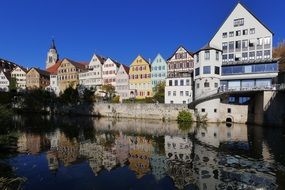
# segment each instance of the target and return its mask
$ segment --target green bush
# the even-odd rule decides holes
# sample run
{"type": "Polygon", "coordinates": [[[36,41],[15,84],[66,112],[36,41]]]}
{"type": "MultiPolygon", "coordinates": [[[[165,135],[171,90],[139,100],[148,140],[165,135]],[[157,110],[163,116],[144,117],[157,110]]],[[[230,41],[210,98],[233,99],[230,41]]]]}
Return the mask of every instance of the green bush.
{"type": "Polygon", "coordinates": [[[187,122],[188,123],[192,122],[192,114],[189,112],[185,110],[181,111],[180,111],[177,117],[178,124],[179,123],[183,123],[187,122]]]}
{"type": "Polygon", "coordinates": [[[120,96],[115,96],[114,98],[113,96],[112,103],[120,103],[120,96]]]}

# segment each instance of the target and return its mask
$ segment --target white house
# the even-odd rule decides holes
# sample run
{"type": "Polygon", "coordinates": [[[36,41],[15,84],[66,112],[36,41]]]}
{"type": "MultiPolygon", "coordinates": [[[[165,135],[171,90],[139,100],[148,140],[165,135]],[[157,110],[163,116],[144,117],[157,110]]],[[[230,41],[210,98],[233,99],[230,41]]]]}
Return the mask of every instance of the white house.
{"type": "Polygon", "coordinates": [[[102,86],[103,82],[102,70],[102,66],[106,60],[104,57],[94,54],[92,58],[89,63],[88,67],[88,71],[80,73],[79,76],[79,84],[89,89],[94,88],[92,89],[96,89],[98,87],[102,86]]]}
{"type": "Polygon", "coordinates": [[[210,47],[216,47],[223,50],[222,61],[222,78],[221,85],[229,89],[254,88],[267,87],[274,83],[273,79],[277,76],[278,70],[278,66],[277,61],[272,59],[272,49],[273,35],[272,31],[261,22],[256,16],[240,3],[239,2],[213,37],[210,42],[210,47]]]}
{"type": "Polygon", "coordinates": [[[5,92],[9,91],[10,79],[11,79],[10,74],[10,72],[6,72],[2,70],[0,72],[0,91],[5,91],[5,92]]]}
{"type": "Polygon", "coordinates": [[[126,65],[121,64],[118,70],[116,77],[116,84],[115,89],[117,93],[118,93],[120,97],[120,101],[124,100],[125,99],[129,99],[130,92],[129,87],[129,67],[125,66],[126,65]]]}
{"type": "Polygon", "coordinates": [[[104,62],[103,66],[102,71],[103,84],[112,84],[110,85],[116,86],[116,78],[117,72],[119,68],[120,64],[113,60],[109,58],[104,62]]]}
{"type": "Polygon", "coordinates": [[[165,90],[165,103],[168,104],[187,104],[193,101],[193,96],[192,84],[193,76],[193,54],[189,52],[183,47],[181,45],[175,52],[167,61],[168,67],[166,83],[165,90]]]}
{"type": "Polygon", "coordinates": [[[195,70],[194,70],[195,92],[195,99],[201,98],[213,94],[217,93],[218,90],[220,86],[221,72],[221,65],[222,51],[216,48],[207,45],[201,49],[194,54],[194,66],[195,70]]]}
{"type": "Polygon", "coordinates": [[[11,77],[16,79],[16,83],[17,89],[25,90],[26,88],[26,79],[27,69],[26,69],[22,67],[18,66],[16,67],[15,67],[11,73],[11,77]]]}

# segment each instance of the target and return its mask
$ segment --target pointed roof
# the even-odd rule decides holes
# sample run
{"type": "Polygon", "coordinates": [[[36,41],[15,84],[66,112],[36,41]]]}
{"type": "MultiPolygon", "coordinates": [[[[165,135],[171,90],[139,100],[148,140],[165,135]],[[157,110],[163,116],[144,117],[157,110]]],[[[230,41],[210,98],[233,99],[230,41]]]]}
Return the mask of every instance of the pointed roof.
{"type": "Polygon", "coordinates": [[[152,62],[152,64],[157,61],[158,58],[160,58],[164,61],[166,60],[160,55],[162,54],[158,53],[152,62]]]}
{"type": "Polygon", "coordinates": [[[123,64],[121,64],[121,68],[122,66],[128,75],[129,73],[129,69],[131,69],[127,66],[123,64]]]}
{"type": "Polygon", "coordinates": [[[210,41],[211,42],[213,38],[214,38],[221,28],[232,14],[238,6],[241,6],[243,8],[252,16],[262,25],[271,33],[272,33],[273,36],[275,34],[258,18],[244,5],[241,3],[239,1],[230,13],[226,18],[219,28],[218,29],[214,34],[210,41]]]}
{"type": "Polygon", "coordinates": [[[50,73],[46,71],[39,68],[38,68],[32,67],[34,68],[29,69],[28,73],[33,69],[37,71],[40,75],[49,76],[50,76],[50,73]]]}
{"type": "Polygon", "coordinates": [[[57,74],[57,70],[60,65],[62,61],[63,60],[59,60],[55,63],[57,64],[52,65],[51,67],[47,68],[47,72],[49,72],[51,74],[57,74]]]}
{"type": "Polygon", "coordinates": [[[85,70],[83,69],[86,69],[86,64],[88,64],[88,62],[77,62],[67,58],[64,58],[61,63],[65,60],[66,60],[70,63],[77,68],[85,70]]]}
{"type": "Polygon", "coordinates": [[[56,51],[56,47],[54,39],[52,39],[52,41],[50,49],[55,49],[56,51]]]}
{"type": "Polygon", "coordinates": [[[168,61],[171,59],[180,48],[183,48],[187,53],[193,57],[194,53],[189,51],[182,45],[180,45],[174,52],[167,60],[168,61]]]}
{"type": "Polygon", "coordinates": [[[221,51],[221,52],[223,51],[215,47],[209,45],[211,44],[208,43],[196,52],[193,54],[196,54],[200,52],[201,51],[210,50],[214,49],[212,50],[221,51]]]}

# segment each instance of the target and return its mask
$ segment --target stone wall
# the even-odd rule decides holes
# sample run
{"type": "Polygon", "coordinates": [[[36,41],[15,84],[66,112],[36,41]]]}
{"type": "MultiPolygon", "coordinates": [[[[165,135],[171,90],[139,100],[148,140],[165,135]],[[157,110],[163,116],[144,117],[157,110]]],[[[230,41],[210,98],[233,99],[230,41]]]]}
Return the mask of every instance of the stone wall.
{"type": "MultiPolygon", "coordinates": [[[[187,105],[180,105],[158,104],[115,104],[99,103],[95,103],[93,109],[94,115],[98,115],[106,117],[125,118],[151,119],[170,120],[176,120],[178,115],[179,111],[186,110],[190,111],[188,110],[187,105]]],[[[191,110],[192,114],[194,110],[191,110]]]]}

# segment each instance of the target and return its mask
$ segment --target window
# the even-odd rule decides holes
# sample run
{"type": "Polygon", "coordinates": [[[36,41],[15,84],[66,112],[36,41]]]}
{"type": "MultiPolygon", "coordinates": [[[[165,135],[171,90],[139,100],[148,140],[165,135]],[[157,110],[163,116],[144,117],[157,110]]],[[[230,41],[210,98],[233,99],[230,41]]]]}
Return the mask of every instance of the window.
{"type": "Polygon", "coordinates": [[[262,46],[263,44],[263,38],[257,38],[257,46],[262,46]]]}
{"type": "Polygon", "coordinates": [[[168,96],[171,96],[171,91],[168,91],[168,96]]]}
{"type": "Polygon", "coordinates": [[[264,40],[264,45],[270,45],[271,44],[270,39],[270,37],[265,37],[264,40]]]}
{"type": "Polygon", "coordinates": [[[264,57],[265,59],[269,59],[270,57],[270,50],[265,50],[264,53],[264,57]]]}
{"type": "Polygon", "coordinates": [[[255,34],[255,28],[251,28],[250,30],[250,34],[255,34]]]}
{"type": "Polygon", "coordinates": [[[227,32],[224,32],[222,35],[223,38],[227,38],[227,32]]]}
{"type": "Polygon", "coordinates": [[[211,66],[204,66],[203,69],[203,74],[211,74],[211,66]]]}
{"type": "Polygon", "coordinates": [[[189,96],[189,91],[185,91],[185,96],[189,96]]]}
{"type": "Polygon", "coordinates": [[[244,29],[243,31],[243,35],[247,35],[248,33],[248,29],[244,29]]]}
{"type": "Polygon", "coordinates": [[[242,43],[242,47],[243,49],[247,49],[248,47],[248,40],[243,40],[242,43]]]}
{"type": "Polygon", "coordinates": [[[234,54],[229,54],[229,61],[234,61],[234,54]]]}
{"type": "Polygon", "coordinates": [[[216,59],[218,62],[219,58],[219,51],[216,51],[216,59]]]}
{"type": "Polygon", "coordinates": [[[210,87],[210,83],[206,81],[204,84],[204,87],[207,87],[205,88],[210,87]]]}
{"type": "Polygon", "coordinates": [[[238,19],[234,19],[234,27],[243,26],[244,24],[244,18],[240,18],[238,19]]]}
{"type": "Polygon", "coordinates": [[[180,80],[180,86],[184,86],[184,80],[180,80]]]}
{"type": "Polygon", "coordinates": [[[249,52],[249,60],[251,60],[255,59],[255,52],[249,52]]]}
{"type": "Polygon", "coordinates": [[[196,60],[198,64],[199,61],[199,54],[200,53],[196,54],[196,60]]]}
{"type": "Polygon", "coordinates": [[[227,61],[227,54],[223,54],[222,56],[222,60],[225,61],[227,61]]]}
{"type": "Polygon", "coordinates": [[[209,60],[210,58],[210,52],[211,51],[207,50],[205,52],[205,60],[209,60]]]}
{"type": "Polygon", "coordinates": [[[186,79],[186,85],[189,86],[190,84],[190,80],[188,79],[186,79]]]}
{"type": "Polygon", "coordinates": [[[176,96],[176,91],[173,91],[173,96],[176,96]]]}
{"type": "Polygon", "coordinates": [[[225,42],[223,43],[222,44],[222,49],[223,51],[227,51],[228,49],[228,45],[227,44],[229,43],[225,42]]]}
{"type": "Polygon", "coordinates": [[[183,91],[180,91],[180,96],[183,96],[183,91]]]}
{"type": "Polygon", "coordinates": [[[178,86],[178,80],[175,80],[175,86],[178,86]]]}
{"type": "Polygon", "coordinates": [[[172,80],[169,80],[169,86],[172,86],[172,80]]]}
{"type": "Polygon", "coordinates": [[[235,45],[236,50],[241,48],[241,41],[237,41],[236,40],[235,45]]]}
{"type": "Polygon", "coordinates": [[[215,66],[215,74],[219,75],[220,73],[220,68],[217,66],[215,66]]]}
{"type": "Polygon", "coordinates": [[[260,51],[257,51],[256,54],[256,58],[258,59],[262,59],[262,53],[264,52],[260,51]]]}
{"type": "Polygon", "coordinates": [[[236,36],[241,36],[241,31],[239,30],[236,31],[236,36]]]}
{"type": "Polygon", "coordinates": [[[200,85],[199,84],[198,82],[196,85],[197,89],[198,89],[200,85]]]}
{"type": "Polygon", "coordinates": [[[217,88],[218,88],[218,83],[214,83],[214,87],[217,88]]]}
{"type": "Polygon", "coordinates": [[[217,111],[217,109],[214,109],[214,113],[218,112],[217,111]]]}
{"type": "Polygon", "coordinates": [[[232,41],[230,42],[229,43],[229,51],[234,51],[234,42],[232,41]]]}
{"type": "Polygon", "coordinates": [[[231,108],[228,108],[227,111],[229,113],[231,113],[231,108]]]}
{"type": "Polygon", "coordinates": [[[200,68],[196,68],[195,71],[195,76],[199,76],[200,74],[200,68]]]}
{"type": "Polygon", "coordinates": [[[244,61],[248,59],[248,53],[246,52],[244,53],[242,53],[242,60],[244,61]]]}
{"type": "Polygon", "coordinates": [[[229,33],[229,37],[234,37],[234,32],[232,31],[230,32],[229,33]]]}
{"type": "Polygon", "coordinates": [[[202,107],[201,112],[205,112],[205,108],[203,108],[202,107]]]}

